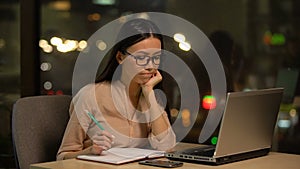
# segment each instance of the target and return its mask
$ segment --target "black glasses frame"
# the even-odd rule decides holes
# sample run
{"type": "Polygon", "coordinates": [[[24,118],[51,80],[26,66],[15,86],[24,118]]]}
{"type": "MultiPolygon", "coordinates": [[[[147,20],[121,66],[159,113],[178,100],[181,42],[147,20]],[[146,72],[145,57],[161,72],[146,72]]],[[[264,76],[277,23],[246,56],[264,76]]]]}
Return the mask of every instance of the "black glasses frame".
{"type": "Polygon", "coordinates": [[[138,56],[136,56],[132,54],[125,50],[123,53],[133,57],[136,61],[136,64],[140,66],[144,66],[148,65],[150,60],[151,60],[154,65],[158,65],[161,63],[156,64],[154,61],[155,58],[153,57],[149,57],[151,56],[146,55],[143,57],[147,57],[147,62],[144,64],[139,64],[138,61],[138,56]]]}

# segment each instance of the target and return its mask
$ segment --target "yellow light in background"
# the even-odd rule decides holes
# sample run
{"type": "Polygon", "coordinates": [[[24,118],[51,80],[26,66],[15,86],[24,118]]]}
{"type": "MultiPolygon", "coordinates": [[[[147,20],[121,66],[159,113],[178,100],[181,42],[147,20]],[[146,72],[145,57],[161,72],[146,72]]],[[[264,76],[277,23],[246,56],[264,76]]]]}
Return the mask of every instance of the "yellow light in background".
{"type": "Polygon", "coordinates": [[[179,44],[179,48],[184,51],[189,51],[191,49],[191,45],[187,42],[180,42],[179,44]]]}
{"type": "Polygon", "coordinates": [[[183,109],[181,113],[182,121],[182,123],[184,127],[189,127],[191,125],[190,112],[188,109],[183,109]]]}
{"type": "Polygon", "coordinates": [[[175,41],[179,43],[184,42],[185,42],[186,39],[184,35],[180,33],[176,33],[176,35],[175,33],[173,37],[175,41]]]}
{"type": "Polygon", "coordinates": [[[96,42],[96,45],[99,50],[104,51],[107,47],[107,46],[105,42],[101,40],[100,40],[96,42]]]}
{"type": "Polygon", "coordinates": [[[172,117],[177,117],[179,112],[176,108],[172,108],[170,111],[171,118],[172,117]]]}
{"type": "Polygon", "coordinates": [[[101,15],[98,13],[92,13],[94,14],[89,14],[87,18],[89,21],[99,21],[101,19],[101,15]]]}
{"type": "Polygon", "coordinates": [[[76,50],[78,46],[78,42],[75,40],[66,40],[64,43],[60,44],[57,46],[57,50],[64,53],[76,50]]]}
{"type": "Polygon", "coordinates": [[[42,48],[45,53],[49,53],[53,52],[53,47],[52,46],[48,44],[49,45],[46,45],[42,48]]]}
{"type": "Polygon", "coordinates": [[[289,112],[289,113],[291,117],[295,117],[297,113],[296,109],[291,109],[289,112]]]}
{"type": "Polygon", "coordinates": [[[63,38],[56,37],[52,37],[50,40],[50,44],[48,44],[48,41],[43,39],[42,38],[39,42],[39,46],[43,49],[44,52],[48,53],[53,52],[53,47],[56,46],[57,51],[64,53],[73,51],[78,50],[78,51],[82,51],[87,48],[87,42],[86,40],[82,40],[79,42],[76,40],[67,39],[64,41],[63,42],[63,38]],[[51,46],[52,45],[54,46],[51,46]]]}
{"type": "Polygon", "coordinates": [[[186,41],[186,37],[182,34],[181,33],[177,33],[173,35],[173,39],[180,44],[178,45],[181,50],[185,51],[189,51],[191,49],[191,45],[190,43],[186,41]]]}
{"type": "Polygon", "coordinates": [[[59,45],[57,46],[57,50],[60,52],[65,53],[69,51],[68,47],[64,44],[59,45]]]}
{"type": "Polygon", "coordinates": [[[92,19],[95,21],[99,21],[101,19],[101,15],[99,13],[96,13],[92,14],[92,19]]]}
{"type": "Polygon", "coordinates": [[[49,6],[56,10],[63,11],[67,11],[71,9],[71,2],[69,1],[64,1],[66,0],[60,1],[62,0],[59,0],[49,3],[49,6]]]}
{"type": "Polygon", "coordinates": [[[47,43],[49,42],[43,39],[42,38],[39,42],[39,47],[43,48],[47,46],[48,45],[50,45],[47,43]]]}
{"type": "Polygon", "coordinates": [[[49,44],[47,43],[49,42],[43,39],[42,38],[39,42],[39,47],[43,49],[42,50],[46,53],[50,53],[53,52],[53,47],[49,44]]]}
{"type": "Polygon", "coordinates": [[[63,44],[63,40],[60,38],[56,37],[52,37],[50,40],[50,43],[55,46],[59,46],[59,45],[63,44]]]}
{"type": "Polygon", "coordinates": [[[77,50],[80,51],[85,50],[83,49],[87,48],[87,44],[88,46],[87,41],[83,40],[82,40],[80,41],[79,41],[77,50]]]}
{"type": "Polygon", "coordinates": [[[78,45],[78,41],[74,40],[66,40],[64,43],[67,47],[69,51],[73,51],[73,50],[77,49],[78,45]]]}

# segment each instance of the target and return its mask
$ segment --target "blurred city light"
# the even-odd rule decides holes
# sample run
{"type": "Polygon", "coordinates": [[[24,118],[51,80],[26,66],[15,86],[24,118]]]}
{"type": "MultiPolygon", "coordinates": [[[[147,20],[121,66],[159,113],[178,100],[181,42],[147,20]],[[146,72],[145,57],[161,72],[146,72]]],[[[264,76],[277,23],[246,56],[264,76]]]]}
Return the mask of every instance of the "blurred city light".
{"type": "Polygon", "coordinates": [[[99,50],[104,51],[107,47],[107,46],[105,42],[101,40],[100,40],[96,42],[96,45],[99,50]]]}
{"type": "Polygon", "coordinates": [[[175,41],[179,43],[184,42],[185,42],[185,36],[184,35],[180,33],[176,33],[176,35],[175,33],[173,37],[175,41]]]}
{"type": "Polygon", "coordinates": [[[191,45],[187,42],[180,42],[179,44],[179,48],[184,51],[189,51],[191,49],[191,45]]]}
{"type": "Polygon", "coordinates": [[[46,81],[45,83],[44,81],[43,87],[44,85],[44,89],[49,90],[53,88],[51,87],[53,87],[51,82],[50,81],[46,81]]]}
{"type": "Polygon", "coordinates": [[[46,62],[43,62],[40,67],[41,70],[44,71],[50,71],[52,67],[50,63],[46,62]]]}
{"type": "Polygon", "coordinates": [[[188,109],[183,109],[181,113],[182,121],[183,126],[185,127],[189,127],[191,125],[190,112],[188,109]]]}
{"type": "Polygon", "coordinates": [[[278,127],[281,128],[290,128],[291,126],[291,121],[286,119],[282,119],[278,121],[278,127]]]}
{"type": "Polygon", "coordinates": [[[204,95],[202,102],[202,106],[203,108],[208,110],[213,109],[216,107],[216,100],[214,96],[210,95],[206,95],[205,97],[204,95]]]}

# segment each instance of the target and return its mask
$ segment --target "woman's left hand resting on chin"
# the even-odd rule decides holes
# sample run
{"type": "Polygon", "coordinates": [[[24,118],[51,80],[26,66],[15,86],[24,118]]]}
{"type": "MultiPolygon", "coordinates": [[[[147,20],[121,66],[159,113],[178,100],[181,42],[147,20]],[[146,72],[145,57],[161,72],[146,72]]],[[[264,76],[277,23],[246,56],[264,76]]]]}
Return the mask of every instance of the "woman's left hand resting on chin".
{"type": "MultiPolygon", "coordinates": [[[[152,133],[156,136],[164,132],[169,129],[169,124],[166,120],[162,115],[164,110],[159,106],[155,97],[154,90],[153,91],[154,86],[158,84],[161,80],[162,82],[162,76],[158,70],[156,70],[156,71],[150,79],[149,81],[142,85],[141,84],[143,94],[150,107],[150,117],[152,129],[152,133]]],[[[163,135],[157,138],[157,139],[161,140],[164,136],[163,135]]]]}
{"type": "Polygon", "coordinates": [[[142,85],[141,84],[142,90],[142,91],[144,95],[146,98],[147,100],[148,98],[148,97],[151,91],[153,91],[154,86],[158,84],[161,80],[162,82],[162,76],[158,70],[156,70],[156,71],[153,75],[149,80],[148,82],[142,85]]]}

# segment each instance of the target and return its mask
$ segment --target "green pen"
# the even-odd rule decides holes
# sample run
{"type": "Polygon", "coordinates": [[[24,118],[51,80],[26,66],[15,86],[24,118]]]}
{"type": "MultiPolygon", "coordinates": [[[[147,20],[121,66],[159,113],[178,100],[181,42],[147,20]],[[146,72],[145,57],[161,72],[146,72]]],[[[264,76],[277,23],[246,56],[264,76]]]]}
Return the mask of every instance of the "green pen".
{"type": "Polygon", "coordinates": [[[89,116],[94,122],[101,130],[104,130],[103,126],[99,123],[96,119],[89,111],[85,110],[89,116]]]}

